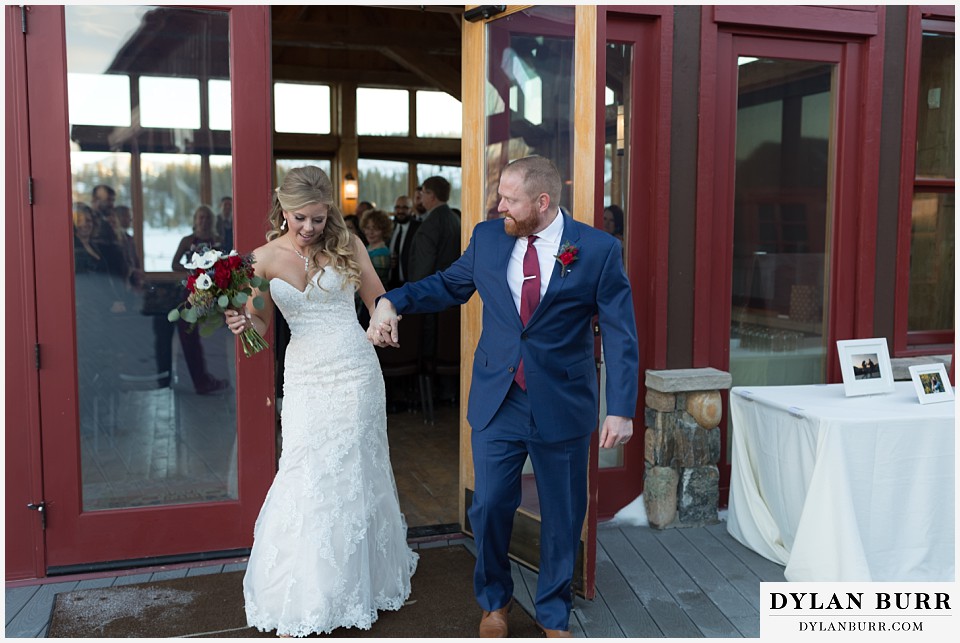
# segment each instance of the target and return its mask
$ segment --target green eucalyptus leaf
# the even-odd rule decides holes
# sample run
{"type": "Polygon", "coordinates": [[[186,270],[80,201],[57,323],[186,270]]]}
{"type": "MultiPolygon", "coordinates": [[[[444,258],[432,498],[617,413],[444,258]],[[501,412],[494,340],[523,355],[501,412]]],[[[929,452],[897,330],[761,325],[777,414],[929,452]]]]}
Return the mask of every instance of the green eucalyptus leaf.
{"type": "Polygon", "coordinates": [[[263,298],[259,296],[253,297],[253,305],[256,310],[261,310],[265,307],[265,303],[263,298]]]}
{"type": "Polygon", "coordinates": [[[186,308],[181,314],[181,318],[186,322],[191,324],[195,324],[197,322],[198,318],[197,312],[191,308],[186,308]]]}
{"type": "Polygon", "coordinates": [[[247,293],[241,291],[236,294],[231,302],[236,306],[241,306],[246,303],[249,297],[247,293]]]}
{"type": "Polygon", "coordinates": [[[169,322],[176,322],[181,318],[181,314],[179,310],[175,308],[168,312],[167,318],[169,322]]]}
{"type": "Polygon", "coordinates": [[[230,303],[229,297],[224,294],[218,297],[217,302],[218,306],[222,309],[226,309],[230,303]]]}

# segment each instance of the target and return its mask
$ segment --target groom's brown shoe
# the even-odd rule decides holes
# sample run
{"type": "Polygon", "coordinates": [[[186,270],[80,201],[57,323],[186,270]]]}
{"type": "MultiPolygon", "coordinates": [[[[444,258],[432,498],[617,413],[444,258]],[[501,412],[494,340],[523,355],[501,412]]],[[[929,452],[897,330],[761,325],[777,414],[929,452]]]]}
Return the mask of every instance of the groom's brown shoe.
{"type": "Polygon", "coordinates": [[[512,597],[509,602],[503,607],[493,611],[483,611],[479,628],[479,637],[484,638],[504,638],[508,637],[508,625],[507,616],[513,604],[512,597]]]}
{"type": "Polygon", "coordinates": [[[571,632],[567,630],[548,629],[537,623],[538,628],[542,630],[547,638],[572,638],[573,636],[571,632]]]}

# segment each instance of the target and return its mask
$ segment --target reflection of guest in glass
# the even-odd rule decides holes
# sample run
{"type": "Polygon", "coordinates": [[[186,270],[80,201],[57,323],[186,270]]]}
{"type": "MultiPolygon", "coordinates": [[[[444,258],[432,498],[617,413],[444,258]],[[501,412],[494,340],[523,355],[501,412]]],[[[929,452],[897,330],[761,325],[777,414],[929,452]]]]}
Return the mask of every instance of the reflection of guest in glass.
{"type": "Polygon", "coordinates": [[[196,210],[193,217],[193,232],[181,239],[172,262],[172,270],[179,272],[189,272],[183,265],[202,244],[212,248],[220,249],[220,241],[215,229],[215,215],[209,206],[201,205],[196,210]]]}
{"type": "MultiPolygon", "coordinates": [[[[191,378],[196,392],[201,395],[205,395],[222,391],[228,387],[228,381],[215,378],[207,370],[204,354],[198,331],[190,329],[190,325],[180,319],[178,323],[178,333],[191,378]]],[[[193,253],[201,250],[201,246],[219,249],[219,240],[214,229],[215,219],[213,211],[207,205],[200,205],[194,213],[193,233],[182,238],[172,261],[172,269],[176,272],[188,273],[190,271],[182,265],[191,258],[193,253]]]]}
{"type": "Polygon", "coordinates": [[[614,236],[622,243],[624,239],[623,235],[624,229],[624,212],[619,206],[612,204],[604,209],[603,214],[603,230],[614,236]]]}
{"type": "Polygon", "coordinates": [[[128,206],[121,205],[114,208],[118,220],[121,233],[121,244],[128,273],[127,282],[133,288],[139,290],[143,284],[143,273],[142,266],[133,236],[129,231],[132,224],[132,214],[128,206]]]}
{"type": "Polygon", "coordinates": [[[100,184],[94,187],[91,193],[91,204],[94,214],[97,219],[101,219],[106,216],[106,213],[113,208],[116,198],[116,191],[110,185],[100,184]]]}
{"type": "Polygon", "coordinates": [[[110,388],[107,382],[114,370],[111,366],[112,358],[110,343],[110,315],[125,311],[120,294],[124,284],[112,274],[108,263],[94,242],[99,225],[97,216],[91,207],[83,203],[75,203],[73,212],[74,228],[75,295],[76,299],[78,368],[83,393],[80,397],[82,424],[93,420],[94,400],[97,394],[110,388]]]}
{"type": "Polygon", "coordinates": [[[361,228],[367,239],[367,250],[373,265],[385,288],[389,279],[390,265],[390,251],[386,244],[385,240],[391,237],[393,224],[388,215],[379,209],[372,209],[365,212],[361,220],[361,228]]]}
{"type": "Polygon", "coordinates": [[[223,252],[228,254],[233,248],[233,221],[232,217],[233,205],[233,201],[231,196],[223,196],[220,201],[220,211],[217,217],[216,224],[216,232],[221,244],[221,248],[223,252]]]}

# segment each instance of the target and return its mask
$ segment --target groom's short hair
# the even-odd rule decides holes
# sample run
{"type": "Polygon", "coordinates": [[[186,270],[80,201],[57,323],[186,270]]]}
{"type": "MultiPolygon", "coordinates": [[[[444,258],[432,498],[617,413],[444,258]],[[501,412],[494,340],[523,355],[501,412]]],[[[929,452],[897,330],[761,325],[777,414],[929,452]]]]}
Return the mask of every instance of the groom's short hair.
{"type": "Polygon", "coordinates": [[[545,193],[549,196],[551,207],[559,207],[560,196],[562,189],[562,181],[558,170],[552,161],[542,156],[532,155],[511,161],[502,171],[519,171],[529,195],[534,196],[545,193]]]}

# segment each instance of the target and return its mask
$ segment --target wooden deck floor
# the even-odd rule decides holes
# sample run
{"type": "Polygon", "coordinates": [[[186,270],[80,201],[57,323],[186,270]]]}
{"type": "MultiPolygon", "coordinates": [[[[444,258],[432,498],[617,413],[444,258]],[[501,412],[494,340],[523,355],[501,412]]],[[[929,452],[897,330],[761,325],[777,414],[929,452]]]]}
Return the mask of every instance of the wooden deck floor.
{"type": "MultiPolygon", "coordinates": [[[[579,637],[623,638],[628,637],[672,638],[759,637],[759,593],[761,581],[784,581],[783,569],[734,541],[722,523],[711,527],[658,531],[643,527],[601,526],[598,533],[597,595],[594,601],[575,600],[570,629],[579,637]]],[[[6,637],[45,637],[56,593],[244,569],[243,559],[202,564],[128,571],[122,575],[94,578],[48,579],[42,584],[23,586],[8,584],[5,603],[6,637]]],[[[515,598],[531,614],[537,574],[514,564],[515,598]]],[[[412,543],[418,548],[463,544],[472,550],[472,540],[463,537],[412,543]]]]}

